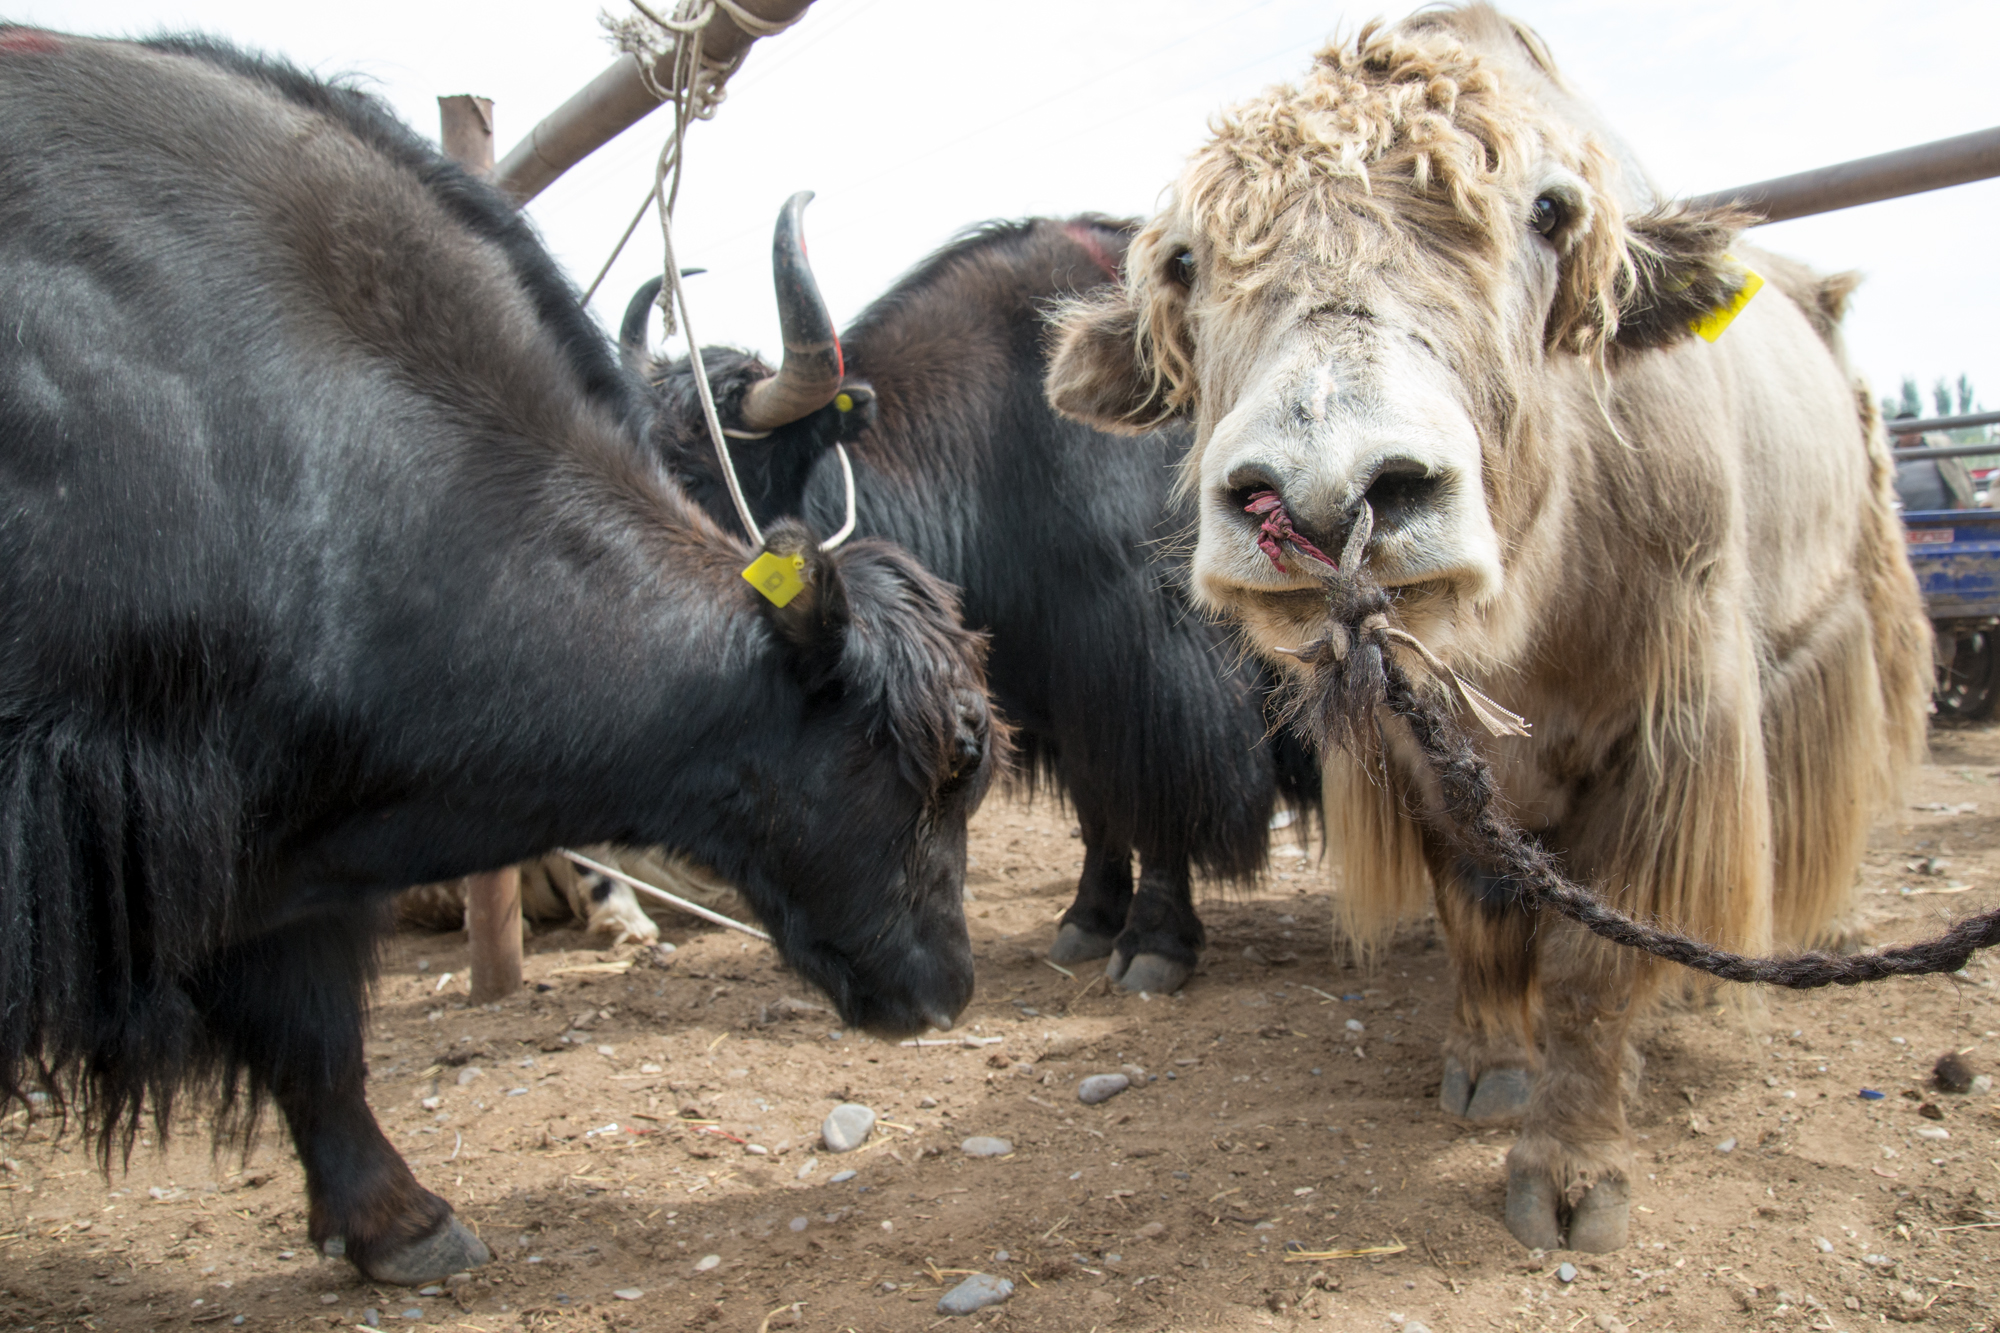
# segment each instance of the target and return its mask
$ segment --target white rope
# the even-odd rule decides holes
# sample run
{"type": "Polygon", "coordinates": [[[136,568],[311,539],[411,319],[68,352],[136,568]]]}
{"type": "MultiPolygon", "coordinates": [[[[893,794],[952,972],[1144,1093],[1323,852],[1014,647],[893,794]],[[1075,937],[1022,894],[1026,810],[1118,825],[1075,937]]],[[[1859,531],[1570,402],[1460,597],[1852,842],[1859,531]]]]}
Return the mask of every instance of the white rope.
{"type": "MultiPolygon", "coordinates": [[[[589,292],[593,294],[628,241],[648,205],[657,205],[664,253],[663,284],[659,301],[669,338],[678,330],[687,341],[689,362],[705,422],[739,520],[753,545],[764,546],[763,535],[747,504],[726,438],[762,438],[769,434],[727,430],[720,423],[674,250],[671,226],[681,178],[685,133],[692,120],[711,118],[724,97],[724,86],[749,50],[720,65],[701,55],[701,35],[719,10],[753,38],[781,33],[804,17],[804,10],[787,20],[765,20],[744,10],[737,0],[680,0],[671,17],[662,17],[640,0],[629,0],[645,21],[672,38],[666,43],[636,19],[604,20],[621,47],[638,58],[645,86],[659,100],[673,104],[674,125],[658,157],[653,188],[593,282],[589,292]],[[659,66],[671,59],[671,85],[663,88],[654,77],[659,66]]],[[[845,492],[845,523],[818,548],[831,552],[851,536],[856,522],[856,494],[852,465],[843,446],[836,444],[845,492]]]]}
{"type": "Polygon", "coordinates": [[[820,544],[820,551],[830,551],[842,544],[853,533],[856,523],[856,492],[854,474],[848,454],[843,445],[836,441],[835,450],[842,472],[845,494],[845,520],[842,526],[831,536],[820,544]]]}
{"type": "Polygon", "coordinates": [[[769,943],[772,939],[767,933],[675,895],[567,848],[560,848],[559,853],[579,865],[620,882],[637,891],[666,902],[686,912],[719,925],[733,929],[769,943]]]}

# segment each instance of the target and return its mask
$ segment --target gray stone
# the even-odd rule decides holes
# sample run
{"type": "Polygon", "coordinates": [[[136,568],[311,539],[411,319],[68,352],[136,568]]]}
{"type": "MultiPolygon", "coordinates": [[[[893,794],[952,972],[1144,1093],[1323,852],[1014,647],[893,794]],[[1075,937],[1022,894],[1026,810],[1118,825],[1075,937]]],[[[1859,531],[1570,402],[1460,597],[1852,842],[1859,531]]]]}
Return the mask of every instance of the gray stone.
{"type": "Polygon", "coordinates": [[[1738,1144],[1738,1140],[1734,1137],[1730,1137],[1717,1144],[1715,1150],[1721,1154],[1732,1154],[1738,1144]]]}
{"type": "Polygon", "coordinates": [[[1574,1282],[1578,1275],[1578,1270],[1574,1265],[1568,1262],[1564,1262],[1556,1269],[1556,1278],[1565,1284],[1574,1282]]]}
{"type": "Polygon", "coordinates": [[[1402,1326],[1402,1333],[1432,1333],[1428,1326],[1417,1320],[1408,1320],[1402,1326]]]}
{"type": "Polygon", "coordinates": [[[643,1289],[633,1288],[621,1288],[613,1291],[612,1295],[618,1299],[626,1301],[636,1301],[642,1298],[644,1294],[643,1289]]]}
{"type": "Polygon", "coordinates": [[[788,1225],[790,1230],[796,1233],[805,1231],[809,1225],[809,1219],[802,1215],[792,1218],[788,1225]]]}
{"type": "Polygon", "coordinates": [[[842,1184],[855,1179],[858,1173],[852,1170],[842,1170],[829,1178],[829,1184],[842,1184]]]}
{"type": "Polygon", "coordinates": [[[988,1136],[973,1136],[964,1140],[961,1146],[964,1153],[976,1157],[995,1157],[1004,1156],[1014,1151],[1014,1145],[1007,1139],[988,1136]]]}
{"type": "Polygon", "coordinates": [[[966,1315],[1005,1301],[1015,1290],[1011,1280],[977,1272],[964,1280],[945,1294],[938,1303],[937,1310],[944,1315],[966,1315]]]}
{"type": "Polygon", "coordinates": [[[876,1113],[869,1107],[856,1103],[843,1103],[828,1114],[821,1127],[821,1137],[827,1149],[835,1153],[850,1152],[862,1146],[869,1137],[876,1121],[876,1113]]]}
{"type": "Polygon", "coordinates": [[[1078,1089],[1078,1099],[1085,1104],[1093,1105],[1102,1103],[1127,1090],[1131,1081],[1128,1076],[1122,1073],[1091,1075],[1080,1082],[1078,1089]]]}

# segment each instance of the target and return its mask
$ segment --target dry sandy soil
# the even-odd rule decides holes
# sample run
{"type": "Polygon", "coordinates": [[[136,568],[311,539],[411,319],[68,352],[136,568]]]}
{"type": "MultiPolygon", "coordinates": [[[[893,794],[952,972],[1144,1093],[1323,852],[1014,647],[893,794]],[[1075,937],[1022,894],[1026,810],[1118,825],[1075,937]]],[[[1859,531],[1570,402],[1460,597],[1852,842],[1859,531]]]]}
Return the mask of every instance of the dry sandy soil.
{"type": "MultiPolygon", "coordinates": [[[[0,1327],[46,1329],[450,1327],[488,1333],[519,1329],[916,1330],[942,1326],[938,1295],[969,1269],[1013,1279],[1012,1300],[963,1322],[1049,1330],[1460,1329],[1858,1329],[1894,1321],[1988,1331],[2000,1317],[2000,1102],[1931,1092],[1926,1077],[1941,1051],[1969,1049],[1975,1067],[2000,1064],[1999,962],[1976,961],[1966,976],[1769,998],[1749,1017],[1698,1003],[1648,1022],[1644,1087],[1632,1110],[1642,1168],[1631,1246],[1610,1256],[1528,1254],[1500,1225],[1507,1131],[1472,1131],[1435,1108],[1449,980],[1435,933],[1413,926],[1372,975],[1351,970],[1330,948],[1326,874],[1315,857],[1286,853],[1255,894],[1204,905],[1213,941],[1203,970],[1178,997],[1122,995],[1041,960],[1080,863],[1066,812],[995,798],[976,820],[970,912],[980,989],[959,1030],[989,1044],[899,1047],[844,1033],[760,943],[668,922],[677,953],[595,953],[574,933],[537,937],[527,964],[533,988],[503,1005],[468,1008],[457,938],[404,934],[389,946],[372,1025],[373,1106],[422,1179],[450,1199],[498,1256],[466,1282],[430,1295],[370,1285],[308,1247],[298,1169],[276,1127],[250,1159],[212,1153],[198,1124],[106,1180],[83,1144],[15,1114],[0,1141],[0,1327]],[[885,1122],[860,1152],[834,1157],[818,1147],[817,1125],[838,1101],[868,1103],[885,1122]],[[1143,1068],[1144,1082],[1100,1107],[1079,1104],[1078,1079],[1124,1065],[1143,1068]],[[1005,1136],[1011,1156],[974,1160],[958,1146],[969,1135],[1005,1136]],[[1288,1250],[1365,1252],[1305,1260],[1288,1250]]],[[[2000,727],[1940,732],[1906,807],[1877,828],[1863,876],[1862,927],[1876,941],[1911,937],[2000,900],[2000,727]]]]}

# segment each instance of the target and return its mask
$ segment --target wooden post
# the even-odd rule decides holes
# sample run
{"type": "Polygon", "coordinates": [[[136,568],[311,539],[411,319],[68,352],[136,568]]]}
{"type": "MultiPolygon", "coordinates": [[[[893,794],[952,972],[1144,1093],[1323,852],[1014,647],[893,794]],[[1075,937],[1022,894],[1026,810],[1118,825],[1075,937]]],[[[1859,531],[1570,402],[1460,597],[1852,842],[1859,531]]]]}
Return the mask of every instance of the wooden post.
{"type": "Polygon", "coordinates": [[[491,175],[494,164],[493,103],[491,99],[469,95],[438,97],[441,120],[441,142],[445,154],[469,170],[484,176],[491,175]]]}
{"type": "Polygon", "coordinates": [[[520,875],[518,867],[511,866],[502,870],[467,877],[467,925],[471,949],[471,1002],[484,1005],[517,994],[523,983],[520,875]]]}
{"type": "MultiPolygon", "coordinates": [[[[466,920],[471,949],[471,1001],[476,1004],[490,1003],[517,994],[523,982],[520,876],[518,866],[467,877],[466,920]]],[[[494,165],[493,100],[469,95],[439,97],[442,145],[445,153],[471,172],[490,177],[494,165]]]]}
{"type": "MultiPolygon", "coordinates": [[[[495,182],[521,206],[527,203],[572,166],[661,105],[647,88],[638,59],[623,56],[532,129],[527,137],[512,149],[494,173],[495,182]]],[[[724,12],[718,13],[701,35],[702,53],[720,65],[738,56],[757,40],[724,12]]],[[[742,0],[742,10],[760,19],[781,23],[796,18],[813,0],[742,0]]],[[[671,70],[663,65],[655,69],[656,79],[671,80],[671,70]]]]}

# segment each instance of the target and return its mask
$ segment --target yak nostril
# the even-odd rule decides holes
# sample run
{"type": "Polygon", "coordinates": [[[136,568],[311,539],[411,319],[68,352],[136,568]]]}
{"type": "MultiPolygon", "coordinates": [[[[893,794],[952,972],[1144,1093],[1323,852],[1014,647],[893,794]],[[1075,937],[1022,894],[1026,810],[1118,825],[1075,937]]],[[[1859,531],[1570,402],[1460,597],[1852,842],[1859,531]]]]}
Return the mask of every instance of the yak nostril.
{"type": "Polygon", "coordinates": [[[1372,508],[1377,528],[1393,529],[1434,505],[1445,480],[1416,459],[1390,458],[1379,465],[1364,492],[1363,500],[1372,508]]]}

